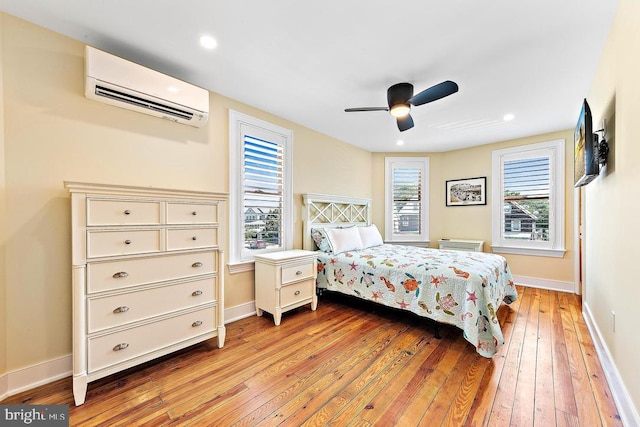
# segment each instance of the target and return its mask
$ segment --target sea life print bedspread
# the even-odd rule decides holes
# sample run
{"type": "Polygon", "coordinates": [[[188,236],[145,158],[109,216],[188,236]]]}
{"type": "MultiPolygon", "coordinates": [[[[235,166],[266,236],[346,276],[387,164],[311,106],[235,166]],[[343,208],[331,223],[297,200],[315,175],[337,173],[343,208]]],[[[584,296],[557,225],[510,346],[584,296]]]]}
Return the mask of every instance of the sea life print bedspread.
{"type": "Polygon", "coordinates": [[[517,299],[517,292],[506,260],[503,256],[487,253],[444,250],[385,244],[365,249],[337,254],[318,252],[318,269],[317,286],[400,309],[407,310],[436,321],[454,325],[463,330],[465,339],[476,347],[477,353],[490,358],[504,342],[496,311],[503,301],[509,304],[517,299]]]}

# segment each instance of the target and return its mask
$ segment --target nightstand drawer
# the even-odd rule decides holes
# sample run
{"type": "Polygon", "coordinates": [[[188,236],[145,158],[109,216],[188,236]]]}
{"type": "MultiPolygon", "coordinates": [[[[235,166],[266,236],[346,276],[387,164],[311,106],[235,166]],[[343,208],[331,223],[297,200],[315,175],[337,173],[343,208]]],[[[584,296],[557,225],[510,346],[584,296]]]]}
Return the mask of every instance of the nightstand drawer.
{"type": "Polygon", "coordinates": [[[110,334],[88,339],[88,371],[92,372],[169,346],[199,335],[213,331],[216,326],[216,307],[211,307],[206,309],[184,314],[174,317],[110,334]]]}
{"type": "Polygon", "coordinates": [[[160,202],[124,201],[98,200],[88,200],[87,207],[87,225],[92,226],[119,225],[149,225],[160,224],[160,202]]]}
{"type": "Polygon", "coordinates": [[[180,250],[213,247],[218,246],[218,232],[217,228],[194,228],[192,229],[171,229],[167,231],[167,250],[180,250]]]}
{"type": "Polygon", "coordinates": [[[168,203],[167,210],[167,224],[199,224],[216,223],[218,219],[217,205],[213,204],[195,204],[173,203],[168,203]]]}
{"type": "Polygon", "coordinates": [[[282,285],[314,277],[314,262],[308,262],[296,266],[286,267],[282,267],[282,285]]]}
{"type": "Polygon", "coordinates": [[[281,287],[280,296],[281,299],[280,304],[283,309],[290,305],[292,305],[307,300],[309,303],[314,293],[314,280],[309,280],[297,283],[281,287]]]}
{"type": "Polygon", "coordinates": [[[100,231],[87,233],[87,257],[90,258],[123,255],[138,254],[156,252],[160,252],[160,230],[128,230],[124,231],[100,231]]]}
{"type": "Polygon", "coordinates": [[[88,299],[88,332],[91,333],[110,328],[181,310],[215,301],[215,278],[211,278],[197,281],[147,289],[102,297],[88,299]]]}

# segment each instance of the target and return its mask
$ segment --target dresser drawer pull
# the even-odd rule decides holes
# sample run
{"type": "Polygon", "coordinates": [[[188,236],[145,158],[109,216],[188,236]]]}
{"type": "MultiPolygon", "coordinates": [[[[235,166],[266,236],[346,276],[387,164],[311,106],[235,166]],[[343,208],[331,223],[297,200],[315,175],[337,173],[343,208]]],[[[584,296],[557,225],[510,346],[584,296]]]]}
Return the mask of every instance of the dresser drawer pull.
{"type": "Polygon", "coordinates": [[[203,294],[203,291],[199,290],[195,290],[197,291],[192,292],[192,296],[199,296],[203,294]]]}
{"type": "Polygon", "coordinates": [[[126,349],[129,345],[128,343],[121,343],[113,347],[113,351],[118,351],[126,349]]]}
{"type": "Polygon", "coordinates": [[[193,211],[192,214],[194,216],[198,215],[197,214],[197,211],[193,211]]]}
{"type": "Polygon", "coordinates": [[[293,294],[296,296],[300,295],[301,291],[299,290],[298,290],[293,294]]]}
{"type": "Polygon", "coordinates": [[[116,278],[124,278],[128,277],[128,273],[126,272],[117,272],[111,277],[116,278]]]}
{"type": "Polygon", "coordinates": [[[126,215],[130,215],[131,213],[131,211],[129,210],[125,210],[124,213],[126,215]]]}
{"type": "Polygon", "coordinates": [[[203,266],[202,262],[196,262],[192,264],[192,267],[196,268],[201,267],[203,266]]]}
{"type": "Polygon", "coordinates": [[[197,236],[193,236],[192,239],[192,240],[196,241],[197,240],[197,236]]]}
{"type": "Polygon", "coordinates": [[[294,274],[298,275],[302,275],[303,273],[303,272],[299,270],[294,274]]]}
{"type": "Polygon", "coordinates": [[[203,322],[199,320],[197,321],[196,321],[192,323],[192,327],[196,327],[201,326],[203,322]]]}
{"type": "Polygon", "coordinates": [[[128,245],[132,243],[132,241],[128,239],[123,242],[127,245],[128,245]]]}
{"type": "Polygon", "coordinates": [[[123,313],[129,311],[129,307],[125,306],[121,306],[114,309],[113,312],[114,314],[123,313]]]}

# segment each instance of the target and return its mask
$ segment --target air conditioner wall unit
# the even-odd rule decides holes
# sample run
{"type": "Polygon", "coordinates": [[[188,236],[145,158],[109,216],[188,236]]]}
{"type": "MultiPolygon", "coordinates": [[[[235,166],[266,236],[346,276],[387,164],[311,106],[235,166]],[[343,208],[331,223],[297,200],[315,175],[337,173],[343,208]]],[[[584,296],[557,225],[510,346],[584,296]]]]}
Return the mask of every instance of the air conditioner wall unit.
{"type": "Polygon", "coordinates": [[[169,76],[94,48],[87,46],[85,60],[85,97],[98,101],[196,127],[201,127],[205,125],[208,119],[209,111],[209,91],[169,76]]]}

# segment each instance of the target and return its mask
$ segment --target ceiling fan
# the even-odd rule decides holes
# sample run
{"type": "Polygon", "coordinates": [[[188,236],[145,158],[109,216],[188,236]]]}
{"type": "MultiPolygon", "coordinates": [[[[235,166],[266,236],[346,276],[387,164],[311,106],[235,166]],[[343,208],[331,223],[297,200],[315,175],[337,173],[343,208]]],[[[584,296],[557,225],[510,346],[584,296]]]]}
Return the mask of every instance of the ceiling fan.
{"type": "Polygon", "coordinates": [[[398,83],[388,88],[387,93],[388,107],[369,107],[347,108],[345,112],[387,111],[396,118],[398,127],[401,132],[409,129],[414,126],[413,120],[409,113],[412,106],[419,106],[448,96],[458,91],[458,85],[452,81],[445,81],[440,83],[413,95],[413,85],[410,83],[398,83]]]}

